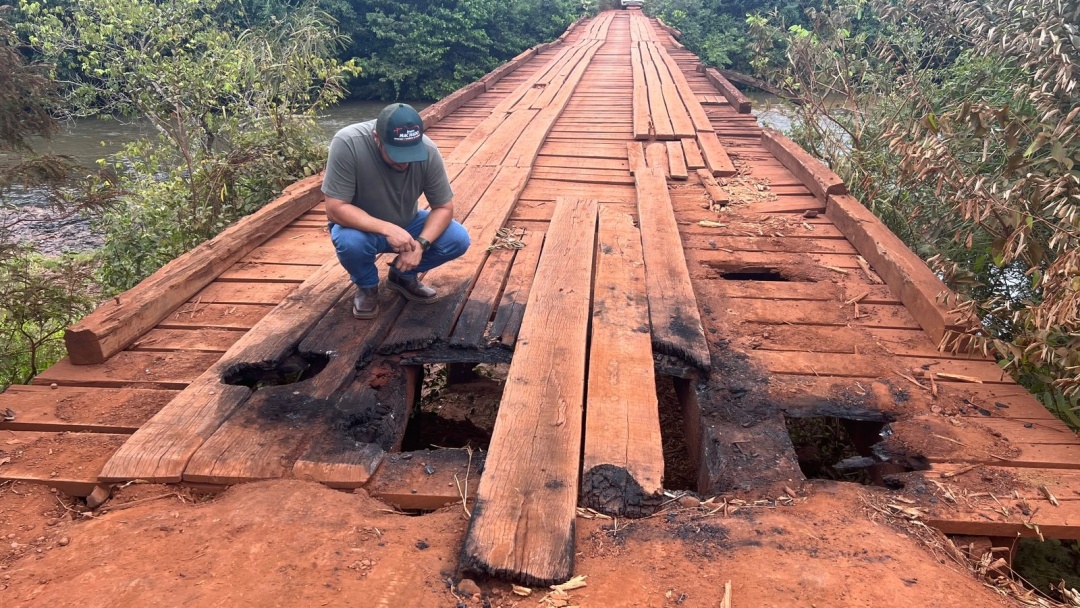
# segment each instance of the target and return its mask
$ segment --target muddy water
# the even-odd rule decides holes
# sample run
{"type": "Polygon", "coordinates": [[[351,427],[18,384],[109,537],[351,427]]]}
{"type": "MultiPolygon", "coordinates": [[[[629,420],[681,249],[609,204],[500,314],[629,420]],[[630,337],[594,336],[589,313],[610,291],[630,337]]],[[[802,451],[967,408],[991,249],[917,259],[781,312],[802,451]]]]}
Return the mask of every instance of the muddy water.
{"type": "MultiPolygon", "coordinates": [[[[84,119],[63,124],[60,132],[50,140],[31,142],[37,152],[67,155],[83,166],[94,168],[99,160],[117,152],[126,144],[139,138],[153,135],[153,128],[144,120],[84,119]]],[[[18,234],[22,240],[34,242],[43,253],[52,254],[85,252],[101,246],[101,237],[92,230],[86,218],[75,217],[57,221],[26,221],[19,225],[18,234]]],[[[375,101],[347,101],[323,112],[318,119],[328,142],[336,131],[351,123],[374,119],[387,102],[375,101]]],[[[40,191],[29,190],[10,194],[7,199],[19,208],[19,217],[31,220],[44,216],[43,197],[40,191]]],[[[419,110],[427,106],[429,102],[409,102],[419,110]]],[[[7,160],[1,153],[0,162],[7,160]]]]}

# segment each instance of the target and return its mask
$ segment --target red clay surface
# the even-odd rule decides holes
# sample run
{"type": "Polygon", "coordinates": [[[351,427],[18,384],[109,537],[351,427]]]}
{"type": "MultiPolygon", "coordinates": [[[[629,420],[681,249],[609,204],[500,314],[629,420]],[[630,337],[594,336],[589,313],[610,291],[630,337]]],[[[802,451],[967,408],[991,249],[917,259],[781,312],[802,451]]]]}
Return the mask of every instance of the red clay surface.
{"type": "MultiPolygon", "coordinates": [[[[21,483],[0,487],[0,606],[43,606],[462,606],[553,606],[560,602],[542,601],[545,590],[536,590],[526,599],[512,594],[508,583],[479,580],[482,597],[457,599],[446,581],[456,579],[457,554],[467,523],[460,505],[417,517],[396,514],[363,493],[350,494],[299,481],[275,481],[241,485],[211,499],[182,501],[169,486],[133,485],[123,489],[90,519],[68,511],[46,487],[21,483]],[[144,501],[117,510],[132,499],[144,501]]],[[[732,583],[732,607],[817,607],[844,606],[963,607],[1016,605],[988,589],[897,527],[876,519],[870,506],[886,496],[857,486],[824,482],[803,487],[792,507],[745,507],[728,515],[678,507],[643,521],[577,519],[577,573],[585,575],[588,586],[569,592],[569,605],[613,607],[719,607],[726,580],[732,583]]]]}

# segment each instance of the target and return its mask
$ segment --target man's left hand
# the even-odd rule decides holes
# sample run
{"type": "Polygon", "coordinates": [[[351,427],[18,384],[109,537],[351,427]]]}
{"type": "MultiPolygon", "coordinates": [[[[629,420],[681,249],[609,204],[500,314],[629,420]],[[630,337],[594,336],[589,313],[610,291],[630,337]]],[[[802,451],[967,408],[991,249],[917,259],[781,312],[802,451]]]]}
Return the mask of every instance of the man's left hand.
{"type": "Polygon", "coordinates": [[[415,246],[411,250],[400,252],[394,262],[394,267],[400,272],[405,273],[411,271],[419,265],[423,254],[423,251],[419,243],[414,241],[415,246]]]}

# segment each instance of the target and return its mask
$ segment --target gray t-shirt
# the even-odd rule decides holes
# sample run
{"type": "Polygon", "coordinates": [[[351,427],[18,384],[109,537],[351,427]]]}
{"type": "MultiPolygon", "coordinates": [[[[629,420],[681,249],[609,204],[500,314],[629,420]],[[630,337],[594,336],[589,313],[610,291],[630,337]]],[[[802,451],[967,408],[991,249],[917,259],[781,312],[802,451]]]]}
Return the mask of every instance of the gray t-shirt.
{"type": "Polygon", "coordinates": [[[452,200],[453,194],[445,169],[443,160],[435,144],[425,135],[422,140],[429,153],[427,161],[410,163],[405,173],[396,171],[385,163],[374,140],[375,120],[350,125],[338,131],[331,142],[322,192],[329,197],[350,202],[375,218],[404,227],[417,215],[419,195],[424,194],[432,208],[444,205],[452,200]]]}

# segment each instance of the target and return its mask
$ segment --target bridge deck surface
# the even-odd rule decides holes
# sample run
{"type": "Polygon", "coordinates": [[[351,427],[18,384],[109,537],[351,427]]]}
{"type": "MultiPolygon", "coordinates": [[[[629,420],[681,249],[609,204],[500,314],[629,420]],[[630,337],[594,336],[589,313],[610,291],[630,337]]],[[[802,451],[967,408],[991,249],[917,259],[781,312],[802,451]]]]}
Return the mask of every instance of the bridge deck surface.
{"type": "MultiPolygon", "coordinates": [[[[229,484],[252,479],[296,476],[343,488],[382,484],[403,470],[390,454],[399,450],[405,421],[361,408],[382,399],[411,405],[417,364],[439,362],[511,362],[522,331],[542,346],[591,325],[594,366],[586,364],[567,391],[586,397],[569,416],[588,416],[595,372],[600,293],[590,293],[591,314],[546,329],[528,306],[562,288],[553,267],[567,251],[545,246],[548,233],[570,244],[573,228],[550,223],[598,208],[598,245],[588,249],[599,261],[619,235],[639,234],[643,252],[622,252],[645,273],[614,278],[615,288],[642,296],[624,314],[649,314],[656,373],[621,377],[624,390],[653,396],[662,375],[679,377],[686,427],[701,493],[747,492],[779,498],[803,480],[784,419],[826,416],[890,424],[875,474],[907,492],[901,507],[946,532],[996,537],[1041,532],[1050,538],[1080,537],[1080,440],[985,356],[940,352],[926,313],[895,288],[833,211],[838,201],[774,153],[751,114],[740,114],[697,67],[697,59],[640,12],[608,12],[575,28],[428,128],[454,177],[457,213],[475,238],[471,255],[430,274],[445,300],[427,309],[385,296],[383,319],[358,323],[347,315],[352,292],[335,262],[322,205],[315,205],[254,249],[121,352],[94,366],[61,361],[26,386],[13,386],[0,397],[0,409],[12,408],[16,419],[0,423],[11,435],[0,479],[33,480],[84,496],[98,484],[131,479],[229,484]],[[331,354],[322,372],[297,384],[253,389],[226,382],[222,374],[252,372],[221,361],[247,352],[249,368],[296,351],[301,355],[331,354]],[[261,340],[276,328],[295,340],[270,347],[261,340]],[[669,226],[681,244],[675,251],[663,236],[669,226]],[[309,299],[281,310],[299,292],[309,299]]],[[[530,461],[537,470],[561,466],[569,477],[549,480],[548,488],[568,481],[568,518],[577,502],[582,439],[590,466],[591,434],[608,433],[593,419],[565,426],[567,461],[530,461]]],[[[511,457],[494,446],[527,440],[499,422],[479,492],[483,500],[498,501],[503,492],[489,465],[511,457]]],[[[612,440],[659,455],[656,413],[623,425],[642,432],[612,440]]],[[[641,462],[616,463],[637,479],[646,498],[660,488],[652,455],[641,462]]],[[[490,551],[474,546],[477,562],[497,572],[527,566],[497,564],[490,551]]],[[[569,355],[546,373],[550,383],[569,377],[569,355]]]]}

